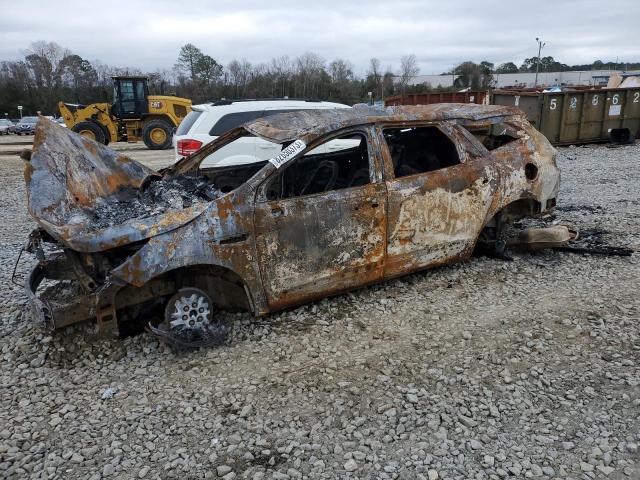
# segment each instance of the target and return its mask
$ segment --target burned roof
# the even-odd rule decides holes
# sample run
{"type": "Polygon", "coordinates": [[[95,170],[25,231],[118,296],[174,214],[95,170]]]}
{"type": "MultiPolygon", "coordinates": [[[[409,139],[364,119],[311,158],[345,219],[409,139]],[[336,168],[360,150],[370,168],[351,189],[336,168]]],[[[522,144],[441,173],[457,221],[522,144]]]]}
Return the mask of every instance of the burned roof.
{"type": "Polygon", "coordinates": [[[524,119],[524,113],[517,108],[503,106],[448,103],[442,104],[407,106],[373,107],[362,105],[357,105],[349,109],[324,109],[300,110],[271,115],[267,117],[248,122],[225,133],[189,156],[185,157],[161,172],[165,177],[183,174],[195,168],[209,155],[219,147],[249,133],[275,143],[287,143],[301,138],[307,144],[326,133],[353,126],[369,124],[378,122],[437,121],[460,121],[464,122],[487,121],[493,119],[497,122],[506,117],[518,116],[524,119]]]}
{"type": "Polygon", "coordinates": [[[347,127],[383,121],[399,122],[408,121],[432,121],[463,120],[478,121],[496,117],[523,115],[521,111],[512,107],[465,104],[442,103],[429,105],[377,107],[362,106],[358,105],[350,109],[329,109],[303,110],[272,115],[245,124],[244,128],[253,134],[268,140],[280,143],[291,141],[313,132],[317,135],[347,127]]]}

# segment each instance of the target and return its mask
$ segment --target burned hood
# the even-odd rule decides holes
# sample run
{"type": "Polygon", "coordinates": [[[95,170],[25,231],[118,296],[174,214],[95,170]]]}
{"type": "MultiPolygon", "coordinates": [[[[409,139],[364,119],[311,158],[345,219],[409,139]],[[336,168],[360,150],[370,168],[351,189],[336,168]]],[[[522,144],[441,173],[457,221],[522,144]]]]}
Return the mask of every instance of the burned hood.
{"type": "Polygon", "coordinates": [[[178,201],[172,203],[160,195],[151,196],[145,191],[162,178],[157,172],[121,154],[58,125],[40,116],[36,128],[33,151],[25,166],[25,178],[29,213],[50,235],[65,245],[79,251],[90,252],[103,250],[138,241],[171,230],[191,220],[205,209],[207,202],[197,202],[187,208],[178,201]]]}

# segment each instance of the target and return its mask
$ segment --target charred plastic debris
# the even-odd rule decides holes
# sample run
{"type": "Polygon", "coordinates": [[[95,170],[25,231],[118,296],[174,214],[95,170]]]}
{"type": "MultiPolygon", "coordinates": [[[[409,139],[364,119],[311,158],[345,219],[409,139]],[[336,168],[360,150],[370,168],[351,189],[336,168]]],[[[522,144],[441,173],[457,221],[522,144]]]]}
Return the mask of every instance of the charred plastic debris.
{"type": "Polygon", "coordinates": [[[122,192],[119,198],[97,201],[95,207],[84,209],[81,214],[87,215],[87,224],[96,230],[115,226],[130,220],[156,216],[172,210],[177,211],[197,205],[205,205],[221,196],[221,192],[205,180],[194,176],[182,175],[171,179],[153,178],[138,189],[130,188],[122,192]]]}
{"type": "Polygon", "coordinates": [[[549,227],[559,183],[554,150],[522,117],[521,112],[508,107],[446,104],[423,107],[396,107],[335,112],[302,112],[276,115],[238,127],[171,167],[158,172],[42,118],[38,122],[32,155],[24,155],[29,211],[39,225],[24,248],[39,260],[25,282],[34,318],[54,329],[94,318],[101,335],[123,335],[127,325],[146,324],[147,330],[176,347],[197,347],[224,343],[229,328],[219,320],[218,310],[248,311],[257,316],[414,271],[468,258],[476,245],[485,241],[501,254],[506,247],[553,248],[570,246],[581,237],[569,228],[549,227]],[[199,163],[211,153],[248,134],[282,145],[302,144],[287,169],[270,160],[219,171],[199,169],[199,163]],[[432,175],[416,175],[420,158],[409,156],[414,145],[406,142],[418,138],[420,131],[444,142],[426,162],[434,168],[432,175]],[[529,216],[542,218],[538,224],[520,224],[537,229],[508,240],[503,233],[504,224],[529,216]],[[454,182],[449,179],[446,168],[474,161],[479,164],[454,182]],[[347,132],[341,148],[315,149],[336,136],[334,132],[347,132]],[[403,167],[408,177],[385,183],[380,181],[388,175],[402,176],[403,167]],[[512,126],[513,134],[502,128],[503,123],[512,126]],[[455,211],[455,225],[447,225],[455,211]],[[389,134],[377,126],[389,125],[389,134]],[[429,218],[419,213],[429,208],[429,218]]]}

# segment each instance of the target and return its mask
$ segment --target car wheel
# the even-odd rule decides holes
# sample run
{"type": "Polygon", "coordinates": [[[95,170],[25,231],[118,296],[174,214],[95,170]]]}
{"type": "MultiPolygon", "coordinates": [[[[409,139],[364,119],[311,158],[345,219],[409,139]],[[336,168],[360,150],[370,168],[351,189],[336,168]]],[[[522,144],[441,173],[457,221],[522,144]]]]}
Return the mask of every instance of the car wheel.
{"type": "Polygon", "coordinates": [[[104,144],[105,139],[103,130],[99,125],[93,122],[87,121],[83,121],[85,122],[80,122],[72,127],[72,130],[77,133],[96,142],[104,144]]]}
{"type": "Polygon", "coordinates": [[[159,120],[151,120],[144,125],[142,135],[144,143],[149,149],[156,150],[162,150],[171,148],[172,144],[172,133],[173,127],[165,120],[157,119],[159,120]]]}

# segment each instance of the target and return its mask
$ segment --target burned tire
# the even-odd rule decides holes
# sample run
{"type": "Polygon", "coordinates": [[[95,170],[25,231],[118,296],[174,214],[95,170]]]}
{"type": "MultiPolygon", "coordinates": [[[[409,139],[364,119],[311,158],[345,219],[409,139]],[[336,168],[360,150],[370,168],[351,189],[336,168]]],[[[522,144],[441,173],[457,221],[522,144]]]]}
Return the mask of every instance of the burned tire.
{"type": "Polygon", "coordinates": [[[105,141],[105,137],[104,132],[101,126],[93,122],[88,121],[84,121],[77,124],[72,127],[72,131],[76,132],[85,137],[95,141],[104,145],[105,141]]]}
{"type": "Polygon", "coordinates": [[[229,327],[216,316],[216,309],[209,295],[201,289],[193,287],[179,289],[166,303],[164,321],[156,325],[149,321],[147,330],[169,344],[180,349],[220,345],[226,342],[229,331],[229,327]]]}
{"type": "Polygon", "coordinates": [[[161,150],[171,148],[172,144],[172,138],[173,126],[165,120],[158,119],[156,120],[151,120],[144,125],[142,135],[144,143],[149,149],[156,150],[161,150]]]}

